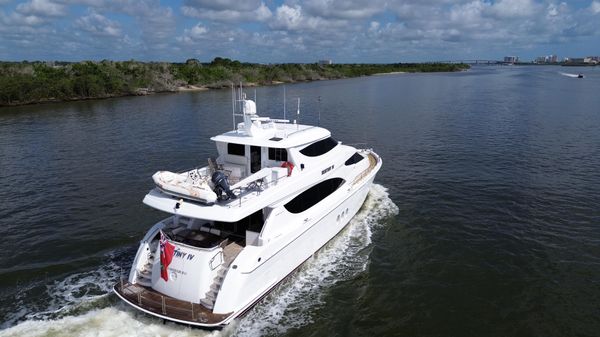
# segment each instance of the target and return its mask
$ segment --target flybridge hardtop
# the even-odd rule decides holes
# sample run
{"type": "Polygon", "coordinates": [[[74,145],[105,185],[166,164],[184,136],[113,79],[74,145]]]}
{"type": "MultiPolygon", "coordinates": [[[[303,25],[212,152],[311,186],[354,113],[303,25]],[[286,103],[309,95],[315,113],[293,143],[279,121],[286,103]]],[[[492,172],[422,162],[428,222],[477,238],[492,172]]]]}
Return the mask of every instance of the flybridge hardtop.
{"type": "Polygon", "coordinates": [[[371,184],[382,163],[381,158],[371,150],[351,147],[334,140],[327,129],[283,120],[257,116],[255,102],[247,99],[240,92],[234,100],[233,118],[235,130],[210,138],[215,142],[218,154],[215,159],[208,158],[207,165],[184,172],[159,171],[151,177],[156,185],[144,198],[144,204],[171,214],[150,229],[141,242],[128,278],[115,285],[115,291],[125,302],[149,314],[174,321],[209,328],[221,328],[248,310],[344,227],[364,202],[371,184]],[[244,122],[235,124],[240,116],[244,122]]]}
{"type": "Polygon", "coordinates": [[[314,126],[295,124],[289,124],[278,122],[269,122],[270,118],[261,122],[261,132],[257,134],[249,135],[245,132],[238,130],[231,131],[211,138],[214,142],[219,142],[250,145],[253,146],[266,146],[272,148],[290,148],[305,145],[331,136],[330,132],[323,128],[314,126]],[[266,126],[263,122],[267,122],[266,126]]]}

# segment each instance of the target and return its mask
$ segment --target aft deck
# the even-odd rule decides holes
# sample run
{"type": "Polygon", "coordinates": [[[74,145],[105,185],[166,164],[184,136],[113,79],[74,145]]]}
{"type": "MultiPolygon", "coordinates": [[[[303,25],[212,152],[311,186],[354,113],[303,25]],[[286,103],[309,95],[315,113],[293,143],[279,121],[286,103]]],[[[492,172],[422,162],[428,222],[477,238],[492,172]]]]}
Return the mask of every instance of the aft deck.
{"type": "Polygon", "coordinates": [[[150,288],[127,282],[119,282],[113,288],[121,298],[133,306],[154,315],[187,324],[209,327],[219,327],[222,322],[233,314],[232,313],[222,314],[216,314],[201,304],[182,301],[160,293],[150,288]]]}

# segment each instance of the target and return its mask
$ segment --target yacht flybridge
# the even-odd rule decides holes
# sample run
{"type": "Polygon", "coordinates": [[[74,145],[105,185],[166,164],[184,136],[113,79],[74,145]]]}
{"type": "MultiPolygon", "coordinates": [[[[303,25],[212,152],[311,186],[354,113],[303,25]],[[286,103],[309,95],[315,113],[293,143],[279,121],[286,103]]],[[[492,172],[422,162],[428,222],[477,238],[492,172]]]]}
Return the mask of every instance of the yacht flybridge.
{"type": "Polygon", "coordinates": [[[219,154],[204,167],[180,173],[160,171],[152,176],[156,186],[145,196],[143,203],[171,215],[154,225],[142,239],[127,279],[123,279],[114,286],[115,293],[128,304],[151,315],[181,323],[208,328],[221,328],[247,311],[344,228],[364,202],[372,182],[383,161],[372,150],[354,148],[333,139],[325,128],[256,116],[256,103],[241,94],[234,94],[233,130],[212,138],[219,154]],[[243,121],[236,125],[236,117],[242,117],[243,121]]]}

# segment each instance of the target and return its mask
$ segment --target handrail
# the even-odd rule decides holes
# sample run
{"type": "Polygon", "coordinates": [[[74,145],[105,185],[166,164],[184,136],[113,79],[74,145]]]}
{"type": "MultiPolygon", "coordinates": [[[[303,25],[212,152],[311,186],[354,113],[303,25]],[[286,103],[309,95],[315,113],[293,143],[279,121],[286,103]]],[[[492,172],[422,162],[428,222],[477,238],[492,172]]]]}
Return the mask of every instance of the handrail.
{"type": "Polygon", "coordinates": [[[223,255],[223,250],[220,250],[211,258],[209,262],[209,267],[212,269],[210,270],[214,270],[223,264],[224,260],[223,255]],[[217,265],[213,267],[213,263],[215,259],[218,256],[220,256],[220,261],[217,265]]]}
{"type": "Polygon", "coordinates": [[[378,163],[378,159],[375,154],[371,151],[367,152],[367,157],[369,161],[369,166],[354,179],[352,185],[356,184],[366,177],[378,163]]]}
{"type": "Polygon", "coordinates": [[[265,190],[279,183],[279,181],[289,177],[285,174],[284,176],[278,177],[274,180],[269,181],[264,178],[253,182],[245,186],[241,186],[231,190],[234,191],[239,191],[237,200],[239,202],[232,202],[237,199],[228,199],[226,202],[227,207],[241,207],[243,203],[243,199],[249,194],[255,192],[259,195],[265,190]]]}
{"type": "Polygon", "coordinates": [[[183,308],[180,306],[169,305],[167,301],[170,297],[161,294],[157,292],[151,292],[152,296],[159,298],[155,299],[145,295],[150,291],[143,289],[138,291],[129,289],[134,284],[127,284],[125,285],[121,284],[119,289],[122,294],[130,298],[134,297],[140,307],[151,307],[155,310],[160,310],[163,315],[167,315],[174,310],[178,313],[184,312],[191,315],[192,320],[196,320],[194,306],[199,304],[189,302],[190,308],[183,308]]]}

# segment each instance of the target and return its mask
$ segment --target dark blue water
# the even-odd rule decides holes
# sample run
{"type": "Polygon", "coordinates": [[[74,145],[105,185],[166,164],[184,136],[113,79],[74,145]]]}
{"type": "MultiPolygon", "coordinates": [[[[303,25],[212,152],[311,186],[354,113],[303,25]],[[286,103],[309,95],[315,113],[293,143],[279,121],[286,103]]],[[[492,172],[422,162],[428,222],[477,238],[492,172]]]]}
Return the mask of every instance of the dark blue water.
{"type": "MultiPolygon", "coordinates": [[[[598,336],[600,325],[600,68],[585,68],[586,79],[578,79],[560,74],[583,70],[560,67],[476,67],[466,73],[404,74],[287,85],[288,119],[296,111],[295,97],[301,97],[301,121],[323,125],[344,143],[366,143],[383,157],[384,164],[363,210],[340,236],[245,318],[223,331],[223,335],[357,336],[598,336]]],[[[129,266],[139,240],[148,227],[165,215],[143,206],[141,199],[152,186],[150,176],[159,169],[178,170],[202,165],[215,151],[208,137],[232,129],[230,91],[223,90],[0,109],[0,324],[0,336],[37,335],[200,335],[204,332],[162,322],[134,312],[110,295],[110,287],[129,266]]],[[[259,114],[283,118],[283,86],[256,88],[259,114]]]]}

